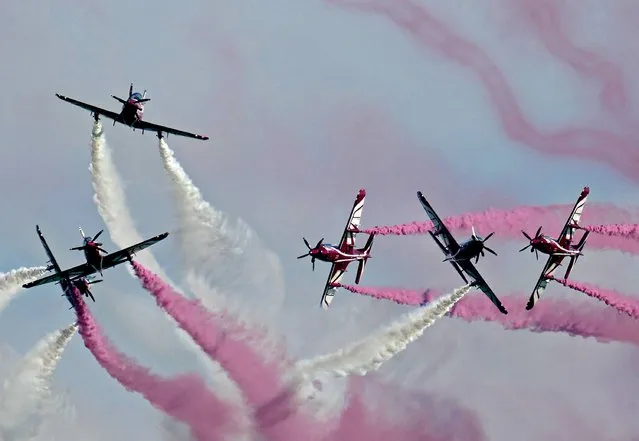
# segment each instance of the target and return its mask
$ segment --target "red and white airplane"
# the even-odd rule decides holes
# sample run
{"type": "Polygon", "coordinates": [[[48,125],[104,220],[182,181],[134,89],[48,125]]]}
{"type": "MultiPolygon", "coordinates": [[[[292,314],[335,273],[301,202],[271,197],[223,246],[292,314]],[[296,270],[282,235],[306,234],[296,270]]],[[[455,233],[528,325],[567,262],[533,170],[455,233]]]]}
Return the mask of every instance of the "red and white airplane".
{"type": "Polygon", "coordinates": [[[323,244],[323,237],[312,249],[307,240],[303,238],[304,242],[308,248],[309,252],[296,258],[300,259],[309,256],[314,269],[315,259],[326,262],[333,263],[321,299],[321,306],[325,311],[329,308],[337,289],[335,285],[339,284],[350,262],[359,261],[356,277],[355,284],[359,284],[362,275],[367,261],[371,256],[370,252],[373,244],[374,234],[370,234],[364,248],[355,249],[355,234],[358,233],[366,194],[365,190],[361,188],[357,196],[339,245],[323,244]]]}
{"type": "Polygon", "coordinates": [[[582,250],[584,247],[590,231],[585,231],[577,245],[572,245],[575,230],[580,228],[578,224],[579,222],[589,194],[589,187],[584,187],[558,239],[555,239],[549,236],[541,234],[541,225],[532,239],[524,230],[521,231],[530,242],[527,246],[518,251],[522,252],[530,246],[531,252],[535,251],[538,260],[538,251],[545,254],[550,255],[548,259],[526,306],[526,310],[531,310],[539,299],[546,287],[549,281],[548,277],[553,275],[562,262],[565,257],[569,257],[570,261],[565,274],[564,279],[568,278],[573,267],[579,256],[583,256],[582,250]]]}

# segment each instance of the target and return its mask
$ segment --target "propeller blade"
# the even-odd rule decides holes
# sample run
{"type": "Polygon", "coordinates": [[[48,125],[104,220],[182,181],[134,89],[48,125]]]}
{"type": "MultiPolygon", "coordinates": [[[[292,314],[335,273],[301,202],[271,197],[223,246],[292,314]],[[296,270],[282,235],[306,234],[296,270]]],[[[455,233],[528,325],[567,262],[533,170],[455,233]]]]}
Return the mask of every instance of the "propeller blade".
{"type": "Polygon", "coordinates": [[[97,247],[98,250],[106,254],[109,254],[106,250],[100,247],[97,247]]]}
{"type": "Polygon", "coordinates": [[[542,229],[542,226],[540,226],[537,231],[535,237],[535,238],[539,237],[540,234],[542,229]]]}
{"type": "Polygon", "coordinates": [[[310,253],[307,253],[303,255],[297,257],[297,259],[300,259],[306,257],[310,255],[310,253]]]}
{"type": "Polygon", "coordinates": [[[85,246],[81,246],[79,247],[75,247],[68,249],[71,250],[84,250],[85,248],[85,246]]]}
{"type": "Polygon", "coordinates": [[[527,245],[518,251],[521,252],[527,249],[527,248],[532,246],[532,244],[529,244],[527,245]]]}
{"type": "Polygon", "coordinates": [[[319,248],[322,245],[324,238],[321,238],[316,245],[315,248],[319,248]]]}
{"type": "Polygon", "coordinates": [[[487,251],[491,253],[496,256],[497,256],[497,253],[495,252],[491,249],[487,247],[484,247],[486,251],[487,251]]]}
{"type": "Polygon", "coordinates": [[[521,231],[526,238],[530,241],[534,240],[524,231],[522,229],[521,231]]]}
{"type": "Polygon", "coordinates": [[[477,240],[477,236],[473,225],[471,225],[472,235],[473,239],[477,240]]]}
{"type": "Polygon", "coordinates": [[[94,237],[93,235],[93,241],[94,241],[102,234],[104,230],[100,230],[94,237]]]}
{"type": "Polygon", "coordinates": [[[479,257],[481,256],[477,255],[475,261],[476,265],[478,263],[479,259],[479,257]]]}
{"type": "Polygon", "coordinates": [[[314,271],[315,267],[315,257],[312,257],[311,261],[312,265],[312,271],[314,271]]]}
{"type": "Polygon", "coordinates": [[[485,237],[482,241],[483,242],[487,241],[494,233],[495,232],[491,232],[490,234],[485,237]]]}
{"type": "Polygon", "coordinates": [[[536,259],[539,260],[539,258],[538,254],[537,249],[535,249],[536,259]]]}
{"type": "Polygon", "coordinates": [[[303,237],[303,240],[309,250],[311,249],[310,245],[306,239],[307,238],[303,237]]]}

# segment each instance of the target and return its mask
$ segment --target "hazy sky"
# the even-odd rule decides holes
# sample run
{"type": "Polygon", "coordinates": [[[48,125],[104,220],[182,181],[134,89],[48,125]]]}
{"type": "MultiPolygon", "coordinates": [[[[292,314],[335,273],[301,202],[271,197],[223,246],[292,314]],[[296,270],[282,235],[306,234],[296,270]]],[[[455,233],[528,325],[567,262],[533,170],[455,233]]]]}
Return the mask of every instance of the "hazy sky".
{"type": "MultiPolygon", "coordinates": [[[[120,105],[109,95],[125,97],[130,81],[149,94],[145,120],[210,135],[208,143],[170,136],[167,141],[209,202],[220,210],[245,220],[280,260],[286,281],[285,293],[263,287],[243,305],[287,338],[293,353],[307,357],[337,348],[397,318],[406,308],[339,292],[328,314],[317,307],[329,266],[294,259],[306,251],[302,239],[338,241],[358,188],[369,191],[362,221],[367,226],[426,220],[414,193],[421,189],[442,216],[488,208],[573,202],[584,185],[592,187],[589,202],[612,202],[622,207],[635,207],[637,178],[636,141],[637,24],[639,7],[635,2],[489,0],[479,6],[468,0],[441,2],[325,1],[164,2],[80,2],[67,0],[51,7],[32,2],[7,2],[0,13],[0,45],[4,60],[0,78],[4,85],[0,123],[4,169],[0,177],[7,214],[1,224],[0,270],[43,264],[46,258],[34,230],[38,222],[63,268],[80,262],[78,226],[90,235],[105,227],[96,210],[88,170],[91,114],[54,98],[56,92],[117,111],[120,105]]],[[[637,420],[639,384],[631,367],[637,360],[636,348],[564,336],[504,331],[499,326],[443,320],[378,374],[409,389],[435,391],[476,412],[489,439],[626,440],[639,431],[637,420]]],[[[195,369],[194,357],[180,346],[170,323],[123,268],[117,268],[94,291],[98,302],[89,306],[117,346],[163,374],[195,369]],[[149,321],[154,331],[141,335],[133,321],[149,321]],[[182,361],[169,356],[177,351],[184,354],[182,361]]],[[[75,336],[55,376],[58,387],[66,389],[96,429],[149,440],[156,432],[160,414],[107,376],[75,336]]],[[[153,134],[142,135],[104,121],[106,137],[127,190],[128,204],[141,234],[146,237],[180,228],[153,134]]],[[[460,282],[430,239],[421,237],[379,237],[362,284],[454,289],[460,282]]],[[[47,332],[68,325],[75,317],[55,285],[23,292],[0,316],[0,341],[23,353],[47,332]]],[[[500,256],[489,255],[478,267],[498,293],[531,290],[543,264],[526,253],[516,253],[526,242],[503,242],[497,232],[490,245],[500,256]]],[[[573,278],[633,292],[636,258],[613,252],[590,252],[573,271],[573,278]]],[[[172,235],[152,251],[176,281],[185,270],[173,255],[178,249],[172,235]]],[[[552,287],[545,296],[580,297],[579,293],[552,287]]],[[[102,237],[108,252],[117,249],[105,233],[102,237]]]]}

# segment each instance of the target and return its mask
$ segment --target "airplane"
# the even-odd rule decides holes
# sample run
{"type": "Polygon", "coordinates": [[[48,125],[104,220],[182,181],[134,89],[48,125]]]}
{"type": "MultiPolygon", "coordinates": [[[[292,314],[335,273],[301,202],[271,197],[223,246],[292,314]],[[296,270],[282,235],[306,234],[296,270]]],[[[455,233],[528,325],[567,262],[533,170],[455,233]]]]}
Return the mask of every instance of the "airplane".
{"type": "Polygon", "coordinates": [[[296,257],[300,259],[310,255],[313,271],[315,267],[315,259],[332,264],[320,303],[321,307],[325,310],[329,308],[341,279],[351,262],[359,261],[355,283],[359,284],[367,262],[371,256],[370,252],[373,244],[374,234],[369,235],[364,247],[359,249],[355,249],[355,234],[359,232],[359,227],[366,194],[365,190],[361,189],[358,193],[341,239],[338,245],[324,244],[322,238],[312,249],[305,237],[303,240],[309,250],[306,254],[296,257]]]}
{"type": "Polygon", "coordinates": [[[469,283],[464,272],[473,279],[471,285],[476,286],[486,295],[499,310],[502,314],[508,314],[507,310],[499,299],[488,285],[471,261],[474,257],[476,264],[479,260],[479,256],[484,257],[484,250],[496,255],[498,254],[484,244],[495,233],[491,233],[484,238],[477,235],[473,226],[472,228],[472,237],[459,245],[455,239],[423,195],[421,191],[417,191],[417,196],[428,216],[433,223],[435,232],[428,230],[431,236],[445,255],[444,262],[449,261],[466,283],[469,283]],[[441,241],[437,238],[441,235],[441,241]]]}
{"type": "Polygon", "coordinates": [[[80,250],[84,251],[86,263],[62,271],[43,235],[38,224],[36,230],[44,249],[49,259],[46,270],[56,272],[35,281],[24,284],[22,288],[30,288],[54,282],[61,285],[63,291],[73,308],[74,304],[71,286],[75,286],[84,296],[90,297],[95,303],[95,299],[89,288],[89,285],[102,282],[102,279],[94,280],[93,274],[98,273],[102,275],[102,271],[132,260],[132,255],[166,238],[169,233],[167,232],[110,254],[102,255],[101,252],[107,253],[101,247],[102,243],[95,242],[96,238],[101,234],[103,229],[93,237],[85,236],[83,230],[79,227],[83,240],[83,245],[69,250],[80,250]]]}
{"type": "Polygon", "coordinates": [[[139,128],[143,133],[147,130],[156,132],[159,139],[163,138],[163,133],[170,134],[204,140],[209,140],[208,136],[196,134],[148,122],[143,120],[144,107],[144,103],[150,101],[150,98],[146,98],[146,90],[141,94],[138,92],[133,92],[133,83],[131,83],[127,101],[114,95],[111,96],[123,105],[120,113],[118,113],[100,108],[56,93],[56,97],[77,106],[90,111],[97,123],[101,115],[113,120],[113,126],[117,122],[128,126],[134,130],[139,128]]]}
{"type": "Polygon", "coordinates": [[[548,259],[526,306],[526,310],[531,310],[539,299],[546,287],[550,279],[549,278],[561,264],[565,257],[569,257],[570,261],[565,274],[564,279],[568,278],[573,267],[579,256],[583,256],[582,251],[584,247],[588,236],[590,232],[586,230],[577,245],[572,245],[573,236],[576,229],[580,229],[579,222],[589,194],[589,187],[584,187],[570,215],[557,239],[541,234],[541,225],[532,239],[526,232],[522,230],[523,235],[529,240],[529,244],[525,247],[518,251],[522,252],[530,246],[531,252],[535,252],[538,260],[538,252],[549,255],[548,259]]]}

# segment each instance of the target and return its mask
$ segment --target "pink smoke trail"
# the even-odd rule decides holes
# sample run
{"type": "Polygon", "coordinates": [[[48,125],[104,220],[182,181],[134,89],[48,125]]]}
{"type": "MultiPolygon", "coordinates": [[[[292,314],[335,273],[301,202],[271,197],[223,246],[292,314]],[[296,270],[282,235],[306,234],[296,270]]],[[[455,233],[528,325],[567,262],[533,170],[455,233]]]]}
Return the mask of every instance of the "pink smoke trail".
{"type": "Polygon", "coordinates": [[[194,375],[184,375],[167,379],[151,373],[150,370],[139,365],[132,359],[117,351],[104,335],[98,326],[77,289],[72,287],[79,330],[85,345],[104,369],[117,381],[128,390],[137,392],[157,408],[188,425],[194,437],[200,441],[208,441],[223,440],[230,429],[228,422],[232,422],[229,406],[217,398],[210,392],[202,379],[194,375]]]}
{"type": "Polygon", "coordinates": [[[635,319],[639,319],[639,303],[638,301],[613,290],[599,288],[593,285],[565,279],[560,279],[550,276],[548,278],[556,281],[572,289],[583,293],[591,297],[601,301],[617,310],[626,314],[635,319]]]}
{"type": "Polygon", "coordinates": [[[608,225],[593,225],[583,226],[582,229],[599,234],[611,237],[619,237],[629,239],[639,240],[639,224],[612,224],[608,225]]]}
{"type": "MultiPolygon", "coordinates": [[[[521,229],[532,235],[538,227],[542,225],[542,232],[557,238],[573,206],[571,205],[523,206],[506,209],[498,209],[490,208],[481,212],[476,212],[443,218],[444,223],[452,232],[470,230],[473,225],[478,233],[484,235],[495,230],[497,238],[520,240],[526,244],[527,240],[522,234],[521,229]]],[[[598,233],[603,236],[589,237],[587,247],[591,249],[616,250],[639,255],[639,242],[628,241],[627,238],[634,238],[632,231],[634,224],[626,224],[590,226],[584,226],[583,229],[598,233]]],[[[377,226],[359,231],[367,234],[390,235],[419,235],[426,234],[434,227],[431,221],[422,221],[390,226],[377,226]]],[[[635,214],[608,204],[593,204],[585,208],[584,217],[590,221],[603,222],[614,219],[630,223],[635,214]]]]}
{"type": "MultiPolygon", "coordinates": [[[[248,343],[241,341],[229,332],[223,332],[222,327],[230,324],[228,317],[215,316],[198,301],[188,299],[179,294],[152,272],[136,262],[132,262],[133,268],[143,287],[153,295],[158,305],[173,318],[184,331],[188,333],[207,355],[219,362],[243,392],[249,405],[256,411],[255,415],[262,434],[273,440],[285,439],[284,434],[292,439],[302,439],[307,431],[312,431],[313,424],[305,419],[299,412],[295,413],[294,392],[289,391],[280,371],[280,366],[276,356],[272,361],[267,361],[256,352],[248,343]]],[[[239,326],[235,326],[233,334],[237,333],[239,326]]]]}
{"type": "MultiPolygon", "coordinates": [[[[505,329],[512,330],[527,329],[533,332],[555,332],[566,333],[573,336],[592,337],[602,342],[615,341],[626,342],[639,346],[639,324],[633,321],[625,320],[619,314],[580,304],[574,304],[545,298],[530,312],[525,310],[524,301],[513,295],[499,296],[509,313],[506,317],[497,311],[492,303],[481,294],[475,296],[465,296],[453,307],[448,316],[462,319],[469,322],[483,321],[500,323],[505,329]]],[[[422,305],[433,300],[442,294],[436,290],[418,290],[360,287],[356,286],[351,292],[367,295],[374,293],[373,297],[390,300],[400,291],[403,298],[410,299],[419,299],[421,303],[411,303],[411,305],[422,305]]],[[[350,290],[348,286],[341,286],[350,290]]]]}
{"type": "Polygon", "coordinates": [[[569,38],[563,30],[560,7],[568,7],[566,3],[560,5],[552,0],[520,0],[520,5],[526,17],[534,26],[547,50],[556,57],[564,61],[581,74],[599,81],[604,85],[600,98],[606,108],[612,111],[619,111],[627,108],[627,93],[623,78],[622,70],[616,65],[604,59],[593,51],[577,47],[569,38]]]}
{"type": "Polygon", "coordinates": [[[428,291],[424,292],[412,290],[369,287],[365,287],[357,285],[350,285],[336,284],[336,287],[341,287],[353,293],[365,295],[382,300],[389,300],[402,305],[419,306],[425,303],[427,299],[428,291]]]}
{"type": "MultiPolygon", "coordinates": [[[[481,296],[466,296],[454,306],[449,315],[469,322],[480,321],[500,323],[506,330],[514,330],[525,329],[538,333],[553,332],[565,333],[573,336],[592,337],[603,344],[612,341],[629,343],[639,347],[639,323],[628,316],[620,314],[614,309],[601,308],[595,305],[569,302],[549,298],[543,299],[530,311],[526,311],[524,307],[528,295],[507,295],[499,298],[510,313],[506,316],[498,312],[489,301],[481,296]]],[[[430,293],[428,298],[435,298],[430,293]]]]}
{"type": "Polygon", "coordinates": [[[635,182],[639,181],[639,152],[635,147],[636,142],[607,131],[591,128],[569,128],[550,134],[543,133],[526,118],[505,75],[482,49],[473,43],[464,39],[448,26],[436,18],[422,5],[413,0],[324,0],[328,3],[369,13],[375,13],[386,17],[414,39],[420,45],[440,53],[455,62],[473,71],[486,89],[501,119],[502,126],[507,136],[533,149],[549,154],[583,158],[607,164],[635,182]]]}
{"type": "MultiPolygon", "coordinates": [[[[477,416],[469,410],[438,400],[433,399],[429,396],[421,395],[418,401],[412,408],[419,411],[408,411],[402,423],[385,420],[384,416],[375,414],[367,405],[365,379],[361,377],[350,378],[347,393],[348,402],[339,417],[339,423],[336,429],[325,441],[348,441],[355,440],[378,441],[396,440],[407,441],[448,441],[453,440],[476,441],[484,441],[486,437],[477,416]]],[[[387,401],[412,399],[408,393],[401,394],[401,399],[398,395],[397,385],[381,388],[377,395],[383,395],[387,401]]]]}

